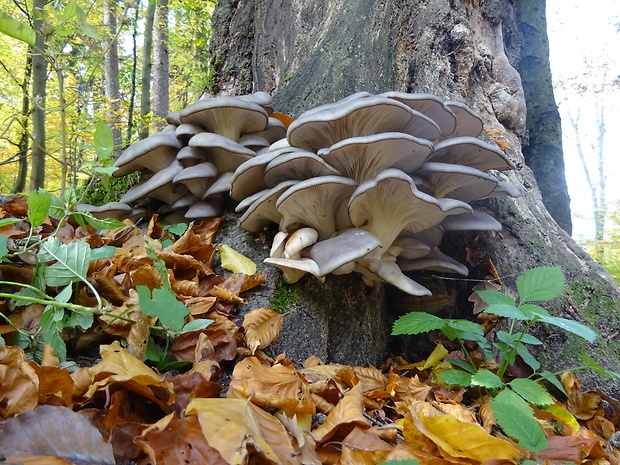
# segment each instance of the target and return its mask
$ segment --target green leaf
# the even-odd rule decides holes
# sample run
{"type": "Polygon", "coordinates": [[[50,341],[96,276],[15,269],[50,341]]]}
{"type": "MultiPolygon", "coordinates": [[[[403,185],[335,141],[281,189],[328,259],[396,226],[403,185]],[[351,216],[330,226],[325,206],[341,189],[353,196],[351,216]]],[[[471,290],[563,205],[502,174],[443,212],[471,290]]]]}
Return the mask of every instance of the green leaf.
{"type": "Polygon", "coordinates": [[[471,384],[491,389],[496,389],[501,388],[504,384],[500,377],[494,373],[488,370],[484,369],[480,369],[472,376],[471,380],[471,384]]]}
{"type": "Polygon", "coordinates": [[[54,350],[55,355],[62,361],[66,361],[66,345],[60,334],[63,329],[62,321],[64,316],[64,310],[49,306],[43,311],[41,318],[41,338],[42,342],[51,346],[54,350]]]}
{"type": "Polygon", "coordinates": [[[521,337],[521,342],[525,344],[536,345],[542,345],[543,343],[539,339],[532,335],[526,333],[525,335],[524,333],[522,339],[521,337]]]}
{"type": "Polygon", "coordinates": [[[580,355],[580,358],[585,362],[588,367],[597,373],[601,375],[608,376],[617,381],[620,381],[620,374],[616,372],[611,371],[603,367],[591,358],[585,355],[580,355]]]}
{"type": "Polygon", "coordinates": [[[196,319],[184,325],[180,332],[180,333],[184,333],[194,331],[198,331],[206,328],[210,324],[215,320],[208,319],[196,319]]]}
{"type": "Polygon", "coordinates": [[[400,335],[405,334],[410,335],[414,335],[440,329],[445,325],[445,320],[430,314],[423,312],[411,312],[402,316],[393,324],[392,335],[400,335]]]}
{"type": "Polygon", "coordinates": [[[99,161],[108,157],[114,150],[113,130],[102,120],[98,120],[94,134],[94,144],[95,152],[99,161]]]}
{"type": "Polygon", "coordinates": [[[116,247],[110,246],[103,246],[91,250],[90,259],[91,264],[94,260],[102,259],[106,259],[112,257],[116,252],[116,247]]]}
{"type": "Polygon", "coordinates": [[[27,196],[28,211],[27,213],[28,219],[32,227],[40,226],[45,220],[49,212],[52,201],[51,194],[43,189],[38,189],[37,191],[33,191],[27,196]]]}
{"type": "Polygon", "coordinates": [[[514,299],[510,296],[497,291],[491,290],[482,290],[476,292],[486,303],[490,305],[497,304],[503,304],[516,307],[516,303],[514,299]]]}
{"type": "Polygon", "coordinates": [[[48,214],[53,218],[57,219],[61,219],[65,216],[66,212],[66,208],[64,202],[58,197],[50,193],[52,201],[50,209],[48,214]]]}
{"type": "Polygon", "coordinates": [[[499,340],[503,342],[510,347],[514,347],[515,343],[519,340],[520,333],[512,334],[510,334],[504,331],[499,331],[495,334],[499,340]]]}
{"type": "Polygon", "coordinates": [[[118,228],[125,226],[125,224],[118,220],[110,218],[108,219],[99,219],[93,216],[92,213],[85,211],[78,212],[74,212],[73,215],[76,220],[78,216],[84,217],[84,220],[94,228],[100,230],[106,230],[118,228]]]}
{"type": "Polygon", "coordinates": [[[507,383],[513,390],[527,401],[536,405],[548,405],[554,403],[552,396],[548,393],[546,389],[537,382],[533,380],[525,378],[517,378],[507,383]]]}
{"type": "Polygon", "coordinates": [[[187,230],[188,228],[188,224],[184,223],[180,223],[176,224],[170,225],[165,228],[166,229],[173,234],[180,236],[184,234],[187,230]]]}
{"type": "Polygon", "coordinates": [[[9,252],[7,245],[8,237],[3,235],[0,235],[0,258],[1,258],[8,254],[9,252]]]}
{"type": "Polygon", "coordinates": [[[449,369],[444,371],[440,372],[439,377],[442,381],[448,384],[462,386],[467,387],[472,385],[472,374],[461,370],[453,369],[449,369]]]}
{"type": "Polygon", "coordinates": [[[539,267],[528,270],[522,273],[517,279],[517,287],[519,294],[521,303],[550,300],[556,297],[561,293],[564,286],[564,275],[560,267],[539,267]]]}
{"type": "Polygon", "coordinates": [[[567,394],[564,387],[556,375],[547,370],[543,370],[540,374],[544,379],[550,383],[561,392],[565,395],[567,395],[567,394]]]}
{"type": "Polygon", "coordinates": [[[66,326],[74,328],[78,326],[84,330],[88,330],[92,326],[94,322],[94,318],[93,314],[87,311],[77,310],[73,310],[67,321],[66,326]]]}
{"type": "Polygon", "coordinates": [[[160,288],[153,289],[152,296],[148,287],[144,286],[137,286],[137,290],[139,298],[139,305],[142,312],[147,315],[158,317],[161,323],[166,326],[175,331],[179,331],[184,327],[184,317],[190,313],[187,307],[176,299],[176,295],[171,290],[160,288]]]}
{"type": "Polygon", "coordinates": [[[509,389],[504,389],[492,401],[492,409],[499,425],[506,433],[519,441],[519,445],[533,452],[548,448],[548,442],[544,434],[542,429],[536,420],[532,409],[526,401],[514,392],[509,389]]]}
{"type": "Polygon", "coordinates": [[[471,374],[473,374],[476,370],[470,363],[462,360],[452,358],[447,356],[447,360],[452,364],[465,370],[471,374]]]}
{"type": "Polygon", "coordinates": [[[118,170],[118,167],[108,166],[110,167],[104,167],[98,166],[92,168],[92,171],[102,174],[110,176],[116,171],[118,170]]]}
{"type": "Polygon", "coordinates": [[[70,8],[71,10],[71,15],[69,19],[74,17],[77,18],[78,24],[82,33],[91,38],[96,39],[100,39],[101,37],[95,28],[91,25],[88,22],[85,14],[81,7],[76,3],[72,1],[66,7],[65,11],[70,8]]]}
{"type": "Polygon", "coordinates": [[[539,321],[559,327],[567,331],[575,334],[585,339],[589,342],[593,342],[597,338],[597,333],[590,328],[573,320],[564,319],[564,318],[549,316],[541,317],[539,321]]]}
{"type": "Polygon", "coordinates": [[[35,31],[26,23],[20,21],[13,18],[9,15],[2,11],[0,11],[0,32],[23,42],[31,46],[35,46],[36,36],[35,31]]]}
{"type": "Polygon", "coordinates": [[[465,340],[480,342],[484,337],[483,333],[484,331],[483,327],[479,324],[466,320],[451,319],[444,322],[446,322],[443,328],[441,329],[445,336],[450,340],[460,339],[465,340]]]}
{"type": "Polygon", "coordinates": [[[521,357],[526,364],[532,368],[535,373],[540,367],[540,364],[536,358],[530,353],[527,347],[522,344],[519,344],[516,349],[517,354],[521,357]]]}
{"type": "Polygon", "coordinates": [[[516,307],[512,305],[504,304],[493,304],[488,307],[485,311],[502,317],[515,319],[520,320],[527,320],[532,319],[527,315],[526,315],[516,307]]]}
{"type": "Polygon", "coordinates": [[[256,272],[256,265],[253,261],[226,245],[220,245],[219,250],[222,267],[234,273],[242,273],[248,275],[254,275],[256,272]]]}
{"type": "Polygon", "coordinates": [[[16,218],[3,218],[5,219],[0,219],[0,227],[4,227],[13,224],[18,223],[23,220],[16,218]]]}
{"type": "Polygon", "coordinates": [[[79,281],[85,281],[89,263],[90,263],[90,247],[86,242],[76,241],[70,243],[66,245],[61,243],[59,239],[52,237],[42,243],[39,250],[38,260],[42,262],[57,261],[51,265],[44,268],[44,276],[46,285],[54,287],[60,286],[79,281]]]}
{"type": "Polygon", "coordinates": [[[538,305],[532,304],[521,304],[518,309],[526,316],[528,320],[534,320],[539,317],[546,316],[550,315],[547,310],[542,307],[538,305]]]}

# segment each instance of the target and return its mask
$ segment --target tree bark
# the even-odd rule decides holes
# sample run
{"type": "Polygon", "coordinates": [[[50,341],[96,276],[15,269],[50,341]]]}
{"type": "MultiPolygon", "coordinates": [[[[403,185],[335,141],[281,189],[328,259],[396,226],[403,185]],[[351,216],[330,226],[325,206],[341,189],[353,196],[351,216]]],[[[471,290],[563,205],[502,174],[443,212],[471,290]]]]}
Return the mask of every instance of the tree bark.
{"type": "Polygon", "coordinates": [[[22,92],[22,105],[21,116],[22,134],[18,143],[18,174],[14,184],[11,190],[12,195],[25,191],[28,172],[28,152],[30,145],[30,138],[28,134],[28,123],[30,116],[31,109],[30,104],[30,94],[29,90],[32,74],[32,47],[29,47],[29,51],[24,72],[24,76],[21,84],[22,92]]]}
{"type": "Polygon", "coordinates": [[[45,178],[46,152],[45,117],[46,92],[47,70],[47,63],[44,55],[45,47],[45,40],[42,33],[45,1],[43,0],[33,0],[33,25],[36,35],[36,39],[33,52],[32,65],[32,96],[33,100],[32,109],[32,125],[33,129],[32,136],[33,140],[31,156],[30,190],[33,190],[44,187],[45,178]]]}
{"type": "Polygon", "coordinates": [[[153,59],[154,63],[153,74],[153,112],[155,116],[166,118],[169,112],[169,65],[168,42],[168,0],[158,0],[158,4],[155,17],[154,34],[154,48],[153,59]]]}
{"type": "MultiPolygon", "coordinates": [[[[480,201],[475,207],[493,215],[504,225],[501,232],[452,233],[444,238],[442,250],[470,267],[470,279],[480,279],[487,274],[482,258],[491,258],[504,280],[504,291],[516,296],[516,276],[524,270],[541,265],[560,265],[568,279],[565,293],[546,307],[554,314],[575,319],[597,329],[601,336],[595,344],[588,346],[576,337],[543,328],[539,332],[545,343],[539,356],[547,367],[560,368],[579,364],[578,353],[586,353],[607,367],[618,370],[620,355],[619,337],[615,328],[620,327],[620,291],[609,274],[584,253],[551,216],[545,207],[535,177],[523,158],[523,146],[526,141],[526,97],[517,67],[522,59],[524,37],[518,26],[515,4],[512,0],[489,0],[482,2],[467,0],[369,0],[354,2],[307,0],[254,2],[250,0],[220,0],[213,16],[213,37],[211,46],[214,94],[240,94],[264,90],[274,95],[275,109],[295,117],[303,111],[324,103],[335,101],[357,91],[377,93],[386,91],[427,92],[466,103],[482,116],[486,128],[498,132],[510,145],[506,152],[518,168],[499,176],[520,189],[521,197],[480,201]]],[[[450,311],[471,317],[471,306],[467,299],[476,283],[465,279],[447,280],[435,277],[432,272],[412,276],[426,286],[434,284],[454,302],[450,311]]],[[[349,308],[349,318],[339,321],[341,335],[356,317],[356,308],[349,308]]],[[[386,289],[387,298],[392,308],[399,299],[392,289],[386,289]]],[[[308,307],[303,312],[318,315],[321,309],[308,307]]],[[[359,333],[360,345],[364,344],[366,334],[359,333]]],[[[407,303],[398,308],[413,310],[407,303]]]]}
{"type": "MultiPolygon", "coordinates": [[[[151,111],[151,77],[153,64],[152,53],[153,34],[155,10],[157,4],[156,0],[149,0],[147,6],[145,18],[142,66],[141,92],[140,115],[145,119],[151,111]]],[[[143,118],[141,122],[140,139],[148,137],[149,132],[148,127],[143,118]]]]}
{"type": "Polygon", "coordinates": [[[119,71],[118,42],[116,38],[117,33],[116,0],[105,0],[103,5],[104,23],[108,40],[107,48],[104,58],[104,93],[107,100],[107,113],[106,117],[108,124],[112,130],[114,143],[116,150],[120,150],[122,143],[122,134],[120,126],[118,122],[120,111],[120,94],[119,71]]]}

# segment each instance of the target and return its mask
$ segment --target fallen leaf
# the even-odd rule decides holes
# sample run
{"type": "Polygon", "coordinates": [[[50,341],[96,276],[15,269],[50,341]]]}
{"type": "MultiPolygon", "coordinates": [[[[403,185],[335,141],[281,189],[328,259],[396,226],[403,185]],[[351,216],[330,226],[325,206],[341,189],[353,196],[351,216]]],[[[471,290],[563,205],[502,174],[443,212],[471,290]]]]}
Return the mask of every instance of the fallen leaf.
{"type": "Polygon", "coordinates": [[[222,244],[219,247],[220,258],[222,267],[234,273],[242,273],[248,275],[252,275],[256,273],[256,264],[251,260],[227,245],[222,244]]]}
{"type": "Polygon", "coordinates": [[[351,430],[357,426],[364,428],[369,428],[370,426],[363,413],[362,388],[360,383],[346,393],[339,403],[332,409],[322,425],[313,430],[312,434],[315,439],[320,442],[325,442],[332,438],[344,438],[351,430]]]}
{"type": "Polygon", "coordinates": [[[245,337],[247,345],[253,354],[259,349],[264,349],[277,339],[283,322],[284,315],[280,314],[269,308],[254,309],[247,313],[241,326],[245,329],[245,337]]]}
{"type": "Polygon", "coordinates": [[[0,346],[0,417],[6,418],[34,409],[38,401],[38,394],[39,380],[34,369],[30,366],[25,354],[19,347],[3,346],[0,346]]]}

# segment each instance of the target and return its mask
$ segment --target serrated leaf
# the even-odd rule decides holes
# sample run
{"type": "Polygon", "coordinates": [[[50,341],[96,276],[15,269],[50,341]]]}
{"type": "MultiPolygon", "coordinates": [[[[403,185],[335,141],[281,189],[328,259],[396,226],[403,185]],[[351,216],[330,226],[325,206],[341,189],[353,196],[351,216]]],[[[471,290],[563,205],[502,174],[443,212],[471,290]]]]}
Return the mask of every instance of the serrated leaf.
{"type": "Polygon", "coordinates": [[[90,247],[87,243],[80,241],[75,241],[65,245],[58,239],[54,237],[47,240],[41,244],[38,258],[40,262],[57,261],[51,265],[44,268],[44,275],[45,281],[48,286],[60,286],[79,281],[84,281],[90,260],[90,247]]]}
{"type": "Polygon", "coordinates": [[[472,383],[472,374],[461,370],[453,369],[447,369],[449,370],[442,371],[439,375],[440,380],[448,384],[452,385],[456,385],[466,387],[470,386],[472,383]]]}
{"type": "Polygon", "coordinates": [[[35,45],[36,36],[35,32],[28,24],[15,19],[9,15],[2,11],[0,11],[0,32],[23,42],[31,46],[35,45]]]}
{"type": "Polygon", "coordinates": [[[568,396],[564,387],[556,375],[547,370],[543,370],[540,374],[544,379],[550,383],[561,392],[565,395],[568,396]]]}
{"type": "Polygon", "coordinates": [[[445,336],[450,340],[459,339],[479,342],[484,339],[484,329],[480,324],[465,320],[451,319],[444,322],[446,322],[442,330],[445,336]]]}
{"type": "Polygon", "coordinates": [[[497,338],[508,346],[513,348],[514,344],[518,341],[520,335],[519,333],[515,334],[510,334],[504,331],[498,331],[496,334],[497,338]]]}
{"type": "Polygon", "coordinates": [[[532,409],[529,404],[514,392],[509,389],[503,389],[493,400],[491,405],[498,424],[509,435],[519,441],[519,445],[533,452],[548,448],[548,442],[541,427],[536,420],[532,409]]]}
{"type": "Polygon", "coordinates": [[[101,167],[103,166],[97,166],[99,167],[94,167],[93,166],[92,171],[102,174],[110,176],[116,171],[120,168],[116,167],[110,166],[101,167]]]}
{"type": "Polygon", "coordinates": [[[527,401],[536,405],[548,405],[554,403],[552,396],[548,393],[546,389],[537,382],[533,380],[525,378],[517,378],[507,383],[513,390],[527,401]]]}
{"type": "Polygon", "coordinates": [[[98,120],[94,134],[94,144],[95,152],[99,161],[108,157],[114,149],[114,145],[113,130],[102,120],[98,120]]]}
{"type": "Polygon", "coordinates": [[[173,234],[180,236],[184,234],[187,230],[189,226],[185,223],[179,223],[177,224],[169,225],[169,226],[164,229],[166,229],[173,234]]]}
{"type": "Polygon", "coordinates": [[[185,305],[177,300],[175,293],[167,289],[159,288],[154,289],[151,296],[150,289],[146,286],[137,286],[137,290],[139,298],[139,305],[141,310],[144,314],[157,317],[161,323],[175,331],[180,331],[184,325],[184,318],[190,313],[185,305]]]}
{"type": "Polygon", "coordinates": [[[529,320],[533,320],[539,317],[546,316],[550,316],[547,310],[542,307],[538,305],[532,304],[520,304],[519,309],[529,320]]]}
{"type": "Polygon", "coordinates": [[[256,272],[256,265],[254,262],[230,247],[222,244],[219,247],[220,258],[222,267],[234,273],[242,273],[248,275],[254,275],[256,272]]]}
{"type": "Polygon", "coordinates": [[[206,328],[209,324],[213,323],[213,320],[207,319],[196,319],[184,325],[180,332],[180,333],[184,333],[194,331],[198,331],[206,328]]]}
{"type": "Polygon", "coordinates": [[[27,198],[28,209],[27,216],[32,227],[40,226],[45,220],[49,212],[52,201],[51,194],[43,189],[39,189],[30,193],[27,198]]]}
{"type": "Polygon", "coordinates": [[[414,335],[440,329],[445,325],[445,320],[430,314],[423,312],[411,312],[402,316],[393,324],[392,335],[400,335],[404,334],[409,335],[414,335]]]}
{"type": "Polygon", "coordinates": [[[62,322],[64,314],[64,310],[49,306],[43,311],[41,318],[41,338],[42,342],[51,346],[54,350],[55,355],[62,361],[66,361],[66,345],[60,334],[63,329],[63,325],[62,322]]]}
{"type": "Polygon", "coordinates": [[[484,369],[480,369],[472,376],[471,380],[471,384],[491,389],[495,389],[500,388],[504,385],[503,381],[494,373],[488,370],[484,369]]]}
{"type": "Polygon", "coordinates": [[[471,364],[465,361],[448,357],[447,356],[447,360],[454,365],[463,369],[472,374],[475,372],[475,368],[471,366],[471,364]]]}
{"type": "Polygon", "coordinates": [[[522,273],[517,279],[517,287],[521,303],[550,300],[556,297],[561,293],[564,286],[564,274],[559,266],[553,267],[539,267],[528,270],[522,273]]]}
{"type": "Polygon", "coordinates": [[[57,219],[62,219],[65,215],[66,212],[65,205],[61,199],[54,194],[50,194],[52,201],[51,206],[48,213],[50,217],[57,219]]]}
{"type": "Polygon", "coordinates": [[[501,317],[510,318],[520,320],[527,320],[531,319],[529,316],[524,314],[519,308],[512,305],[502,304],[494,304],[489,306],[486,310],[487,313],[491,313],[497,315],[501,317]]]}
{"type": "Polygon", "coordinates": [[[84,330],[88,330],[92,326],[94,322],[94,317],[92,313],[85,311],[77,310],[73,310],[67,321],[66,326],[74,328],[78,326],[84,330]]]}
{"type": "Polygon", "coordinates": [[[503,304],[507,305],[516,306],[515,300],[510,296],[497,291],[491,290],[482,290],[476,292],[486,303],[490,305],[497,304],[503,304]]]}
{"type": "Polygon", "coordinates": [[[516,349],[517,354],[521,357],[526,364],[531,367],[534,372],[537,372],[540,367],[540,363],[538,361],[529,351],[525,345],[519,344],[516,349]]]}
{"type": "Polygon", "coordinates": [[[558,317],[548,316],[542,316],[539,321],[559,327],[567,331],[582,337],[588,341],[588,342],[592,342],[596,339],[597,335],[595,331],[588,327],[575,321],[562,318],[558,317]]]}
{"type": "Polygon", "coordinates": [[[616,372],[611,371],[603,367],[594,360],[586,355],[580,355],[580,358],[585,362],[588,367],[597,373],[603,375],[608,376],[616,380],[620,380],[620,374],[616,372]]]}

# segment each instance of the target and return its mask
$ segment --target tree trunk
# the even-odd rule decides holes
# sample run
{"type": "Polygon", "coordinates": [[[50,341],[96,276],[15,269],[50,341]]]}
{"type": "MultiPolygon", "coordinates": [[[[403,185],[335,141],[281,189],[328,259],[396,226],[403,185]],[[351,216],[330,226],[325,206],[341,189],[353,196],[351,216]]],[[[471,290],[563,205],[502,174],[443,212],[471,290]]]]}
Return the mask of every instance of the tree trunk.
{"type": "MultiPolygon", "coordinates": [[[[526,100],[517,66],[521,62],[525,30],[520,31],[514,2],[510,0],[489,0],[481,3],[468,0],[369,0],[354,2],[340,2],[324,0],[283,1],[219,0],[213,16],[213,37],[211,46],[214,94],[232,94],[265,91],[274,95],[275,109],[295,117],[304,111],[324,103],[332,102],[358,91],[378,93],[390,90],[433,93],[443,98],[465,102],[482,116],[486,128],[499,133],[511,145],[505,151],[518,168],[500,176],[519,188],[521,197],[494,199],[478,202],[475,207],[493,215],[504,225],[501,232],[452,233],[444,238],[442,250],[470,267],[470,279],[481,279],[487,274],[482,258],[491,258],[503,278],[505,291],[516,296],[516,276],[524,270],[541,265],[560,265],[568,279],[564,294],[546,307],[554,314],[575,319],[597,329],[601,336],[595,345],[588,346],[576,337],[544,328],[539,331],[545,343],[540,356],[547,367],[559,368],[579,364],[578,353],[586,353],[611,369],[618,370],[620,357],[617,329],[620,325],[620,291],[609,274],[584,253],[550,215],[545,206],[532,171],[524,162],[523,147],[526,142],[526,100]]],[[[443,280],[432,273],[422,273],[414,277],[425,285],[440,287],[454,302],[452,311],[471,316],[471,304],[466,301],[476,283],[465,279],[443,280]]],[[[348,317],[329,323],[339,325],[331,334],[346,334],[351,323],[359,318],[356,307],[349,307],[348,317]]],[[[410,304],[394,305],[401,300],[392,289],[385,289],[390,306],[413,310],[410,304]]],[[[296,310],[288,318],[302,312],[321,319],[321,303],[315,306],[296,310]]],[[[356,327],[359,346],[365,345],[367,333],[356,327]]],[[[322,299],[337,298],[338,290],[324,292],[322,299]]],[[[300,280],[299,291],[304,293],[304,283],[300,280]]],[[[547,93],[552,82],[545,80],[547,93]]],[[[544,9],[544,0],[539,0],[539,8],[544,9]]],[[[528,98],[535,99],[537,94],[528,93],[528,98]]]]}
{"type": "MultiPolygon", "coordinates": [[[[149,0],[147,6],[145,18],[144,35],[143,42],[144,40],[143,49],[141,91],[140,114],[144,119],[151,111],[151,77],[153,63],[152,56],[153,29],[156,4],[156,0],[149,0]]],[[[140,139],[146,138],[149,133],[148,126],[143,119],[141,123],[140,135],[140,139]]]]}
{"type": "Polygon", "coordinates": [[[118,42],[116,38],[117,33],[116,0],[105,0],[103,5],[104,23],[108,40],[106,51],[104,58],[104,93],[107,100],[107,112],[106,116],[107,122],[112,130],[114,144],[117,151],[122,147],[122,135],[120,126],[118,122],[120,111],[120,94],[119,71],[118,42]]]}
{"type": "Polygon", "coordinates": [[[32,140],[30,190],[33,190],[44,187],[45,177],[46,153],[45,118],[46,91],[47,71],[47,63],[43,53],[45,50],[45,40],[42,33],[45,0],[33,0],[33,6],[34,18],[33,22],[36,38],[32,61],[32,96],[33,100],[32,111],[32,140]]]}
{"type": "Polygon", "coordinates": [[[28,133],[28,123],[30,116],[31,109],[30,104],[30,93],[29,91],[32,74],[32,47],[29,47],[29,51],[24,72],[24,77],[21,85],[22,91],[22,112],[21,110],[22,132],[18,145],[18,174],[14,184],[11,190],[12,194],[20,193],[25,191],[28,172],[28,152],[30,145],[30,139],[28,133]]]}
{"type": "Polygon", "coordinates": [[[153,112],[155,116],[166,118],[169,112],[169,65],[168,42],[168,0],[158,0],[158,4],[155,17],[154,38],[155,45],[154,47],[153,90],[153,112]]]}

